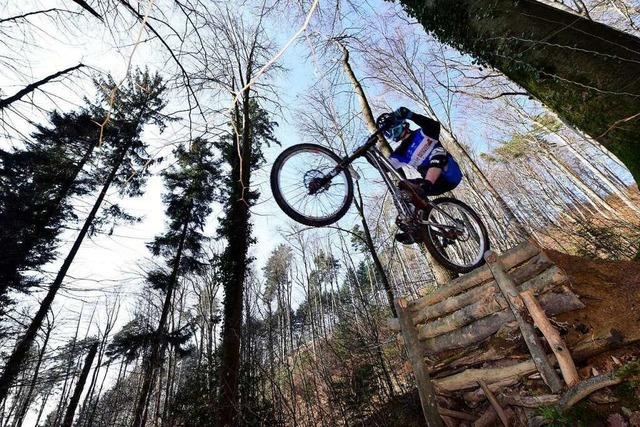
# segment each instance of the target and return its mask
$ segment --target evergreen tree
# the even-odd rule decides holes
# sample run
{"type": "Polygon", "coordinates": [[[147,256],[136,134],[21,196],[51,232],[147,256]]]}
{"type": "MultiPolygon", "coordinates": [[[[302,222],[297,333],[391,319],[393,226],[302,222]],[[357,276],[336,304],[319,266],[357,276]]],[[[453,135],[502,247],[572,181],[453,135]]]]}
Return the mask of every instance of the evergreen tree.
{"type": "Polygon", "coordinates": [[[205,257],[202,244],[206,240],[202,232],[207,218],[210,213],[217,181],[219,177],[218,163],[214,160],[210,145],[204,139],[195,139],[188,150],[180,146],[175,152],[176,164],[163,174],[166,186],[168,190],[163,199],[167,206],[166,213],[169,220],[169,228],[166,233],[158,237],[148,246],[154,256],[160,256],[166,260],[166,266],[148,273],[148,281],[153,288],[160,291],[165,295],[157,327],[147,342],[150,348],[143,365],[143,381],[135,413],[134,426],[145,426],[147,413],[147,401],[150,393],[155,371],[162,365],[163,356],[168,344],[178,349],[189,338],[182,331],[170,332],[167,326],[167,320],[171,309],[172,299],[180,278],[190,274],[202,273],[206,265],[203,261],[205,257]]]}
{"type": "Polygon", "coordinates": [[[0,226],[0,246],[5,250],[0,260],[0,316],[10,302],[7,295],[10,289],[25,292],[40,281],[26,272],[36,270],[54,258],[58,235],[65,222],[75,217],[68,202],[69,196],[80,196],[95,188],[95,182],[83,170],[92,153],[98,138],[98,129],[87,110],[77,112],[61,113],[55,111],[49,116],[50,127],[38,125],[37,130],[23,148],[9,152],[0,150],[0,226]]]}
{"type": "MultiPolygon", "coordinates": [[[[93,106],[91,113],[95,121],[104,124],[98,142],[100,149],[99,169],[96,176],[102,183],[102,187],[70,250],[26,331],[18,341],[15,348],[6,363],[0,379],[0,401],[6,398],[9,388],[14,381],[44,319],[53,302],[82,243],[88,232],[94,227],[100,207],[109,189],[114,184],[122,195],[136,196],[142,194],[142,187],[148,174],[147,166],[151,163],[148,157],[145,144],[141,138],[143,127],[148,124],[156,124],[163,130],[166,118],[161,112],[167,102],[161,97],[166,89],[160,77],[140,70],[119,89],[112,77],[96,81],[96,85],[102,90],[100,97],[102,104],[93,106]]],[[[118,209],[108,209],[106,213],[120,218],[128,216],[118,209]]]]}

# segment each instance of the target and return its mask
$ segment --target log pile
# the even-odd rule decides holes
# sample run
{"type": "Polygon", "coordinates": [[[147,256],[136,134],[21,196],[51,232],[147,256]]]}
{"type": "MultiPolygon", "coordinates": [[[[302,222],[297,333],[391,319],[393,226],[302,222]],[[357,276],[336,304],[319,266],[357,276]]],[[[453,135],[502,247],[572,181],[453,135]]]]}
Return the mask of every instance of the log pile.
{"type": "MultiPolygon", "coordinates": [[[[534,243],[526,242],[499,256],[491,252],[485,254],[487,264],[433,292],[421,291],[421,296],[413,301],[397,300],[396,305],[400,321],[389,323],[401,331],[413,366],[428,425],[441,425],[434,420],[435,409],[427,403],[437,395],[462,396],[470,409],[483,403],[486,409],[478,415],[473,425],[509,425],[517,412],[500,406],[527,407],[563,403],[572,390],[590,390],[589,385],[580,380],[574,363],[613,347],[633,341],[640,337],[598,336],[581,344],[567,345],[556,328],[554,318],[561,314],[585,308],[585,303],[572,289],[566,274],[534,243]],[[550,393],[539,397],[506,395],[501,394],[504,388],[537,377],[550,393]]],[[[606,380],[597,384],[614,384],[611,374],[607,374],[606,380]]],[[[439,408],[446,426],[452,423],[451,417],[447,418],[439,408]]]]}

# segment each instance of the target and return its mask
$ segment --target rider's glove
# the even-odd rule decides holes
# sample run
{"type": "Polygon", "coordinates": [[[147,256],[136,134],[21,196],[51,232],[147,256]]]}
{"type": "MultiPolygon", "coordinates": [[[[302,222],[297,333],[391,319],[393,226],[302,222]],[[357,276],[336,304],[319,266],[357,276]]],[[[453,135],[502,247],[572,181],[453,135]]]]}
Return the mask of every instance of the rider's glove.
{"type": "Polygon", "coordinates": [[[404,107],[400,107],[393,113],[396,118],[400,120],[411,119],[413,113],[408,108],[404,107]]]}

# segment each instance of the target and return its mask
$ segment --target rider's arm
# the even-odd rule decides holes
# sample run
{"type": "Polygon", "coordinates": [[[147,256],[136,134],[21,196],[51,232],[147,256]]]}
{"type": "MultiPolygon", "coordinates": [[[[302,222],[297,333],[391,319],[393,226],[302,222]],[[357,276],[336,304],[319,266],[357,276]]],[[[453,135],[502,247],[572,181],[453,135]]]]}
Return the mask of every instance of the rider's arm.
{"type": "Polygon", "coordinates": [[[425,179],[433,184],[437,181],[448,162],[448,155],[445,149],[439,143],[433,150],[427,162],[419,167],[418,171],[423,175],[425,179]]]}
{"type": "Polygon", "coordinates": [[[437,121],[430,118],[417,113],[412,113],[408,119],[412,121],[421,128],[424,134],[429,137],[433,139],[438,140],[440,131],[440,123],[437,121]]]}

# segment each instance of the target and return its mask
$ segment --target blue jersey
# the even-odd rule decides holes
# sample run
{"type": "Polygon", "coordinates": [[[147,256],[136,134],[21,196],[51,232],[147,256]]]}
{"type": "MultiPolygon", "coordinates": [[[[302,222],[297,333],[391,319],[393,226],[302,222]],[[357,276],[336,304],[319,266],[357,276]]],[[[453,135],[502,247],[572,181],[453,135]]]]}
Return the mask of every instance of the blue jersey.
{"type": "Polygon", "coordinates": [[[441,178],[452,184],[456,184],[460,182],[462,178],[462,174],[458,164],[452,156],[448,153],[437,139],[427,135],[423,129],[411,131],[411,135],[394,150],[389,159],[391,164],[396,168],[403,166],[411,166],[424,176],[430,167],[442,167],[442,173],[441,178]]]}

